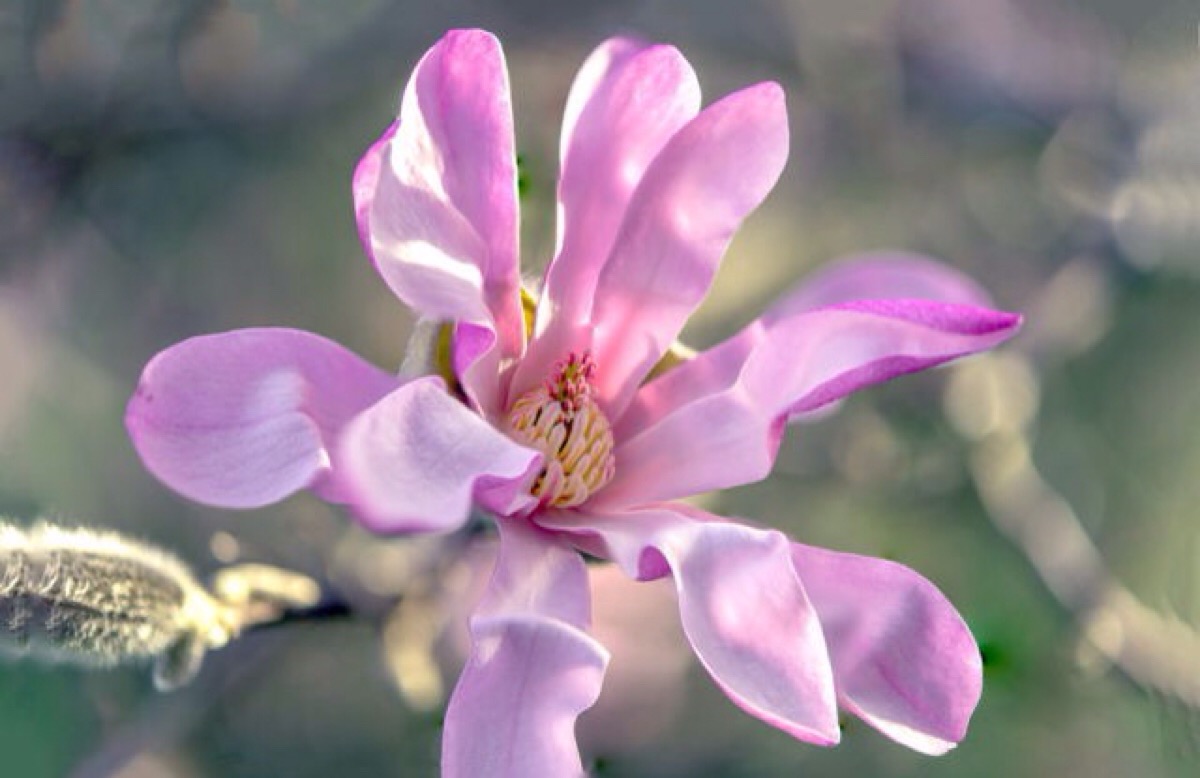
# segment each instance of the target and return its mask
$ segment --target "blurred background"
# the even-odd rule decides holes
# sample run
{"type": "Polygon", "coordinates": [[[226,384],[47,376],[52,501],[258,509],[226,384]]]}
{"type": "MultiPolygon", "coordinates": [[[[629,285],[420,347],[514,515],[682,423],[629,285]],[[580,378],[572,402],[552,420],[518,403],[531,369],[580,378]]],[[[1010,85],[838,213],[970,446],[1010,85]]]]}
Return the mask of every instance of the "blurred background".
{"type": "Polygon", "coordinates": [[[143,668],[93,673],[29,662],[0,664],[0,752],[5,776],[396,776],[436,774],[442,694],[453,675],[455,605],[487,566],[482,547],[368,538],[340,512],[304,494],[273,508],[241,514],[195,506],[169,492],[141,469],[122,428],[123,407],[147,359],[188,335],[248,326],[284,325],[317,331],[384,366],[398,366],[413,319],[377,279],[357,244],[349,192],[352,165],[389,121],[413,63],[450,26],[484,26],[502,37],[512,75],[523,177],[524,268],[541,267],[551,252],[558,121],[572,74],[592,47],[615,32],[675,43],[693,62],[709,100],[756,80],[777,79],[788,91],[793,137],[790,163],[772,197],[745,225],[686,340],[702,347],[735,332],[783,286],[837,256],[881,247],[923,251],[967,271],[1028,320],[1024,333],[1001,353],[866,392],[820,423],[792,429],[770,480],[704,499],[707,508],[782,528],[803,542],[896,559],[936,581],[969,621],[985,656],[985,691],[966,741],[944,758],[911,753],[851,718],[835,750],[801,744],[744,715],[714,689],[674,634],[670,597],[649,586],[630,594],[601,570],[597,610],[629,695],[580,722],[586,758],[598,776],[1188,776],[1200,762],[1200,232],[1200,87],[1194,2],[1104,0],[643,0],[386,2],[382,0],[1,0],[0,5],[0,513],[23,525],[41,517],[120,530],[172,549],[204,575],[232,561],[268,562],[314,575],[356,608],[353,616],[262,630],[209,657],[197,682],[169,696],[155,693],[143,668]]]}

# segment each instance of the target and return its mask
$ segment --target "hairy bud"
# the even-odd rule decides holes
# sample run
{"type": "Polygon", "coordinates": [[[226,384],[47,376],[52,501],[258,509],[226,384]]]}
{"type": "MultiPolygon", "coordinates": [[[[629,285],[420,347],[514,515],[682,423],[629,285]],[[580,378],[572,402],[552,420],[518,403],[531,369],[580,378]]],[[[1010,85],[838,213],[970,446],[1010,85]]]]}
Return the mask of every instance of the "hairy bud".
{"type": "MultiPolygon", "coordinates": [[[[110,533],[40,524],[27,531],[0,523],[0,652],[92,667],[111,667],[128,662],[153,661],[155,686],[161,690],[172,689],[194,678],[206,651],[226,645],[244,626],[277,617],[283,608],[314,597],[315,584],[293,599],[266,606],[253,597],[253,588],[242,592],[240,602],[226,602],[208,593],[182,562],[157,548],[110,533]],[[252,615],[243,608],[252,604],[257,607],[252,615]]],[[[222,580],[236,580],[237,568],[229,569],[222,580]]]]}

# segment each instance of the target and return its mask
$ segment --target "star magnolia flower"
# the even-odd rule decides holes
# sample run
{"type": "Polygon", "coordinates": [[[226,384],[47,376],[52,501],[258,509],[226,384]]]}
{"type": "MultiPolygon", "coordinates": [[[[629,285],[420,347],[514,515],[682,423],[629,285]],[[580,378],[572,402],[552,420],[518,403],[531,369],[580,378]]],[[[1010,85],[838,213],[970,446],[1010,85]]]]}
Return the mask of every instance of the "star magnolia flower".
{"type": "Polygon", "coordinates": [[[377,369],[318,335],[283,329],[244,330],[190,339],[152,359],[128,408],[127,427],[146,466],[170,487],[200,502],[237,508],[266,505],[303,488],[350,507],[364,525],[380,532],[450,531],[462,525],[474,505],[495,517],[502,545],[489,586],[470,623],[474,648],[446,711],[442,767],[446,775],[571,775],[583,772],[573,733],[575,718],[597,698],[608,654],[587,632],[590,613],[583,552],[613,561],[634,579],[673,578],[684,631],[701,663],[737,706],[798,738],[823,745],[839,741],[838,706],[913,749],[940,754],[961,739],[982,687],[978,650],[959,615],[929,582],[898,564],[791,543],[779,532],[745,526],[674,501],[685,496],[759,480],[769,474],[785,425],[862,387],[990,347],[1013,335],[1020,317],[987,309],[985,296],[969,279],[918,257],[873,255],[842,262],[783,299],[741,333],[692,359],[668,358],[685,320],[704,297],[733,232],[775,184],[787,157],[788,133],[783,91],[773,82],[748,87],[701,110],[697,78],[678,50],[622,39],[608,40],[586,61],[568,97],[561,150],[558,246],[535,307],[523,305],[518,269],[518,204],[510,94],[500,45],[485,31],[447,33],[420,61],[403,97],[398,120],[366,153],[353,177],[359,235],[386,284],[423,318],[443,323],[437,342],[440,374],[397,376],[377,369]]]}

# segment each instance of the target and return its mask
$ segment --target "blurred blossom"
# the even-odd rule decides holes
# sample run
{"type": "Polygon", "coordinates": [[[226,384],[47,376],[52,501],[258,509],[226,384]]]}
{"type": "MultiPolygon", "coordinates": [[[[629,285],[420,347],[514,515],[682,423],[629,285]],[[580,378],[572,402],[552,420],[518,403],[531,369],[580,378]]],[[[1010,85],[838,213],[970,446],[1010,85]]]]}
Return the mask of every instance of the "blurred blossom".
{"type": "Polygon", "coordinates": [[[1058,116],[1080,105],[1097,104],[1108,97],[1115,84],[1117,46],[1110,32],[1078,6],[1043,0],[901,0],[896,11],[900,39],[909,72],[944,98],[950,96],[972,108],[1016,108],[1041,115],[1058,116]]]}
{"type": "Polygon", "coordinates": [[[607,754],[641,747],[657,739],[679,713],[684,699],[686,673],[691,663],[686,641],[675,616],[676,605],[673,587],[665,580],[646,582],[631,581],[616,565],[593,565],[588,567],[589,587],[592,594],[593,634],[612,654],[603,690],[596,704],[580,719],[580,739],[591,753],[607,754]]]}
{"type": "Polygon", "coordinates": [[[463,610],[462,601],[471,598],[468,573],[490,562],[490,556],[479,557],[482,544],[473,542],[470,533],[445,536],[385,538],[352,528],[340,537],[330,556],[327,572],[329,580],[357,613],[378,615],[383,622],[382,647],[387,669],[401,695],[413,710],[427,711],[443,704],[445,696],[439,648],[446,632],[453,624],[454,614],[463,610]]]}
{"type": "Polygon", "coordinates": [[[444,703],[444,686],[440,669],[436,661],[437,643],[452,610],[439,598],[431,597],[423,586],[413,585],[405,594],[386,622],[383,636],[385,656],[393,679],[401,693],[411,706],[419,710],[430,710],[444,703]]]}
{"type": "Polygon", "coordinates": [[[517,192],[512,118],[504,56],[491,34],[470,30],[447,33],[419,62],[394,123],[360,161],[352,182],[360,237],[387,285],[426,320],[415,347],[431,352],[424,375],[411,360],[399,377],[379,370],[329,340],[297,330],[257,329],[193,338],[162,352],[148,364],[127,412],[127,427],[144,464],[166,484],[197,501],[234,508],[260,507],[306,487],[331,502],[347,503],[364,526],[378,532],[445,532],[463,528],[474,505],[495,518],[501,543],[490,581],[470,621],[472,652],[448,704],[442,752],[445,775],[573,775],[583,770],[574,735],[575,719],[596,702],[610,653],[589,633],[591,600],[582,552],[615,562],[630,579],[672,579],[686,639],[720,688],[745,711],[802,740],[830,746],[840,739],[839,706],[901,743],[924,753],[944,753],[963,737],[981,685],[979,653],[960,616],[931,583],[896,563],[818,549],[674,501],[694,494],[761,480],[771,471],[785,425],[869,385],[995,346],[1015,333],[1021,317],[993,310],[974,282],[925,258],[894,254],[865,255],[838,263],[783,297],[740,333],[698,356],[672,346],[685,322],[705,295],[733,232],[774,186],[787,157],[788,131],[782,90],[771,82],[745,88],[701,110],[697,77],[677,50],[621,38],[608,40],[584,64],[568,98],[563,134],[558,246],[538,298],[521,288],[517,259],[517,192]]]}

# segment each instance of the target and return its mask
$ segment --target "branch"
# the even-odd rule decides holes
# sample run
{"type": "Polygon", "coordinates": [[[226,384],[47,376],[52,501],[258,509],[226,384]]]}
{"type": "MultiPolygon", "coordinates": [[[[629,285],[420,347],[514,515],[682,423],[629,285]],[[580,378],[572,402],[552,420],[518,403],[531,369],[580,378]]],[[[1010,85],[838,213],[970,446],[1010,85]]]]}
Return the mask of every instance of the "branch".
{"type": "Polygon", "coordinates": [[[969,470],[992,523],[1019,548],[1057,602],[1075,618],[1088,645],[1135,683],[1171,697],[1194,709],[1200,709],[1200,633],[1191,625],[1146,606],[1112,574],[1069,503],[1045,481],[1033,462],[1030,429],[1039,407],[1033,369],[1025,357],[1011,353],[979,357],[959,367],[948,390],[948,411],[959,430],[973,445],[969,470]]]}

